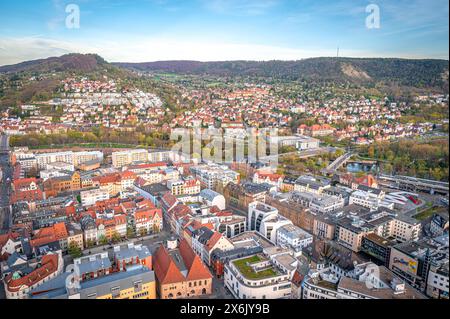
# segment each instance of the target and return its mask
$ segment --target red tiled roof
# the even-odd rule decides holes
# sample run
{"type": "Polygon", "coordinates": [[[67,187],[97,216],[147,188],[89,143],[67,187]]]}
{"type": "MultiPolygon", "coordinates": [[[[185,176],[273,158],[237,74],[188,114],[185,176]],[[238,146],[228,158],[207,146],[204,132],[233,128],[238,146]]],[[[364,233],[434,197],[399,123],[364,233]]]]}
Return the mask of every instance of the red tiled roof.
{"type": "Polygon", "coordinates": [[[116,183],[120,181],[120,175],[116,173],[112,174],[110,174],[102,176],[97,176],[92,179],[93,181],[97,182],[101,185],[116,183]]]}
{"type": "Polygon", "coordinates": [[[14,204],[21,201],[29,201],[29,202],[38,200],[42,200],[44,196],[43,197],[43,192],[39,189],[35,190],[23,191],[17,191],[12,193],[10,200],[12,204],[14,204]]]}
{"type": "Polygon", "coordinates": [[[211,279],[212,275],[203,263],[198,255],[196,255],[186,240],[187,239],[182,239],[179,246],[179,250],[185,264],[188,269],[188,274],[186,279],[190,281],[191,280],[207,279],[211,279]]]}
{"type": "Polygon", "coordinates": [[[162,200],[164,204],[167,208],[171,208],[172,207],[176,204],[178,200],[177,199],[172,193],[168,192],[163,195],[162,200]]]}
{"type": "Polygon", "coordinates": [[[15,240],[20,237],[20,234],[12,232],[11,232],[4,234],[0,234],[0,249],[7,243],[9,239],[15,240]]]}
{"type": "Polygon", "coordinates": [[[180,282],[194,280],[212,279],[212,275],[203,263],[198,255],[196,255],[185,239],[182,239],[179,246],[179,252],[188,271],[186,278],[180,271],[167,250],[163,245],[161,245],[155,255],[154,268],[156,276],[160,284],[167,284],[180,282]]]}
{"type": "Polygon", "coordinates": [[[12,273],[8,275],[5,279],[6,286],[9,292],[16,292],[20,290],[24,286],[31,287],[36,284],[43,280],[47,277],[52,275],[58,268],[58,254],[50,254],[42,257],[41,262],[41,267],[37,268],[27,275],[15,280],[12,279],[13,275],[12,273]]]}
{"type": "Polygon", "coordinates": [[[292,280],[292,283],[296,285],[296,286],[300,286],[303,280],[304,276],[301,275],[298,271],[297,269],[294,273],[292,280]]]}
{"type": "Polygon", "coordinates": [[[191,213],[191,209],[187,206],[182,204],[174,207],[172,211],[170,213],[171,216],[175,217],[175,219],[178,219],[191,213]]]}
{"type": "Polygon", "coordinates": [[[217,243],[223,236],[222,234],[216,231],[211,237],[206,245],[206,249],[209,251],[211,251],[217,243]]]}
{"type": "Polygon", "coordinates": [[[155,163],[143,164],[135,165],[128,167],[129,170],[146,169],[152,168],[167,167],[167,163],[163,162],[157,162],[159,163],[155,163]]]}
{"type": "Polygon", "coordinates": [[[43,245],[69,237],[68,234],[65,223],[62,222],[49,227],[42,228],[37,231],[30,242],[31,246],[34,247],[43,245]]]}
{"type": "Polygon", "coordinates": [[[182,274],[169,254],[166,248],[162,244],[157,251],[155,255],[154,262],[154,268],[155,274],[158,280],[161,285],[173,283],[181,282],[185,281],[185,278],[182,274]]]}
{"type": "Polygon", "coordinates": [[[137,177],[135,173],[130,171],[126,171],[121,173],[120,174],[121,179],[136,179],[136,177],[137,177]]]}
{"type": "Polygon", "coordinates": [[[258,172],[254,173],[257,174],[258,178],[263,179],[267,179],[267,178],[272,181],[277,181],[281,178],[283,178],[283,176],[278,174],[264,173],[258,172]]]}
{"type": "Polygon", "coordinates": [[[21,179],[18,179],[13,181],[13,185],[15,190],[21,190],[19,189],[30,187],[28,186],[32,183],[36,183],[37,185],[37,179],[35,178],[25,178],[21,179]]]}

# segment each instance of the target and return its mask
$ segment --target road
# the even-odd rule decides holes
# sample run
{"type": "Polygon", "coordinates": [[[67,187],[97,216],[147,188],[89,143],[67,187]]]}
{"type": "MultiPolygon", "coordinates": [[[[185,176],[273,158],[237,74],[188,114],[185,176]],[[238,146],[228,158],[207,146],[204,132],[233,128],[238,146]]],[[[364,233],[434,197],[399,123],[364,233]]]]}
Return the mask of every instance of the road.
{"type": "Polygon", "coordinates": [[[291,152],[268,156],[262,157],[261,156],[260,161],[268,162],[269,161],[278,161],[279,158],[282,157],[294,155],[298,155],[300,159],[304,159],[306,158],[313,157],[328,153],[335,153],[337,149],[338,148],[332,147],[321,147],[314,149],[306,150],[291,152]]]}
{"type": "Polygon", "coordinates": [[[0,152],[9,152],[9,136],[3,134],[1,135],[0,144],[0,152]]]}
{"type": "Polygon", "coordinates": [[[2,177],[0,185],[0,233],[6,232],[10,229],[11,225],[10,213],[9,202],[9,198],[11,190],[10,186],[12,178],[12,169],[10,166],[8,149],[9,151],[8,137],[4,135],[1,135],[0,144],[0,168],[2,172],[1,177],[2,177]]]}

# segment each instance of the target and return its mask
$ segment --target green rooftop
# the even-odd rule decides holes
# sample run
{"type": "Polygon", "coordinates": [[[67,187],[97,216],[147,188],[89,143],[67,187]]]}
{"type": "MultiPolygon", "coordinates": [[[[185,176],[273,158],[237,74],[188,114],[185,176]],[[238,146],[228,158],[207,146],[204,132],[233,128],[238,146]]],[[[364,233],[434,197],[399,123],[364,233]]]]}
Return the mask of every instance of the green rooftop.
{"type": "Polygon", "coordinates": [[[247,279],[251,279],[255,280],[268,278],[273,277],[277,275],[276,271],[271,268],[266,269],[256,272],[252,269],[251,265],[263,261],[258,255],[256,255],[243,259],[233,261],[233,263],[243,276],[247,278],[247,279]]]}

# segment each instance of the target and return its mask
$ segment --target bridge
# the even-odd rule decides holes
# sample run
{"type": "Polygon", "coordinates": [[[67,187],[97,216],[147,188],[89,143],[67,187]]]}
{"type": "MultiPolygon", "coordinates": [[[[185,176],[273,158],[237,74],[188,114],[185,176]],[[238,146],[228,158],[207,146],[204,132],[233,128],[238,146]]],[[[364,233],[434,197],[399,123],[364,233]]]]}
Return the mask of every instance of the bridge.
{"type": "Polygon", "coordinates": [[[418,178],[398,175],[394,176],[386,175],[381,174],[378,178],[379,182],[383,185],[392,188],[403,190],[416,192],[417,191],[428,192],[431,194],[437,193],[444,194],[449,194],[449,183],[432,180],[418,178]]]}
{"type": "Polygon", "coordinates": [[[350,152],[343,155],[338,158],[327,167],[321,171],[323,172],[321,173],[328,174],[332,174],[336,172],[340,167],[350,160],[350,158],[355,154],[352,152],[350,152]]]}

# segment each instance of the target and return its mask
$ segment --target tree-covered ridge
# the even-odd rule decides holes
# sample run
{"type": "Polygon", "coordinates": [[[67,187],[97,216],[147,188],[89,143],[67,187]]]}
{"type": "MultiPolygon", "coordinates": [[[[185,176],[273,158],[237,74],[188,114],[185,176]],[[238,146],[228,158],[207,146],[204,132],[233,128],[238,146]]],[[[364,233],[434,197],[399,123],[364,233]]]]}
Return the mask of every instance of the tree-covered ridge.
{"type": "Polygon", "coordinates": [[[198,62],[194,61],[168,61],[144,63],[118,63],[114,65],[139,71],[152,72],[164,72],[186,74],[206,74],[220,76],[256,76],[280,78],[294,80],[304,79],[309,80],[339,81],[376,82],[393,82],[399,85],[418,87],[433,87],[444,88],[448,87],[448,68],[449,64],[447,60],[430,60],[363,58],[314,58],[297,61],[269,61],[265,62],[251,61],[198,62]],[[348,68],[357,72],[347,72],[348,68]]]}
{"type": "Polygon", "coordinates": [[[51,57],[49,58],[23,62],[18,64],[0,67],[0,73],[9,73],[32,72],[37,72],[41,73],[54,72],[75,71],[88,72],[93,71],[101,67],[107,67],[108,63],[104,59],[97,55],[93,54],[68,54],[60,57],[51,57]]]}

